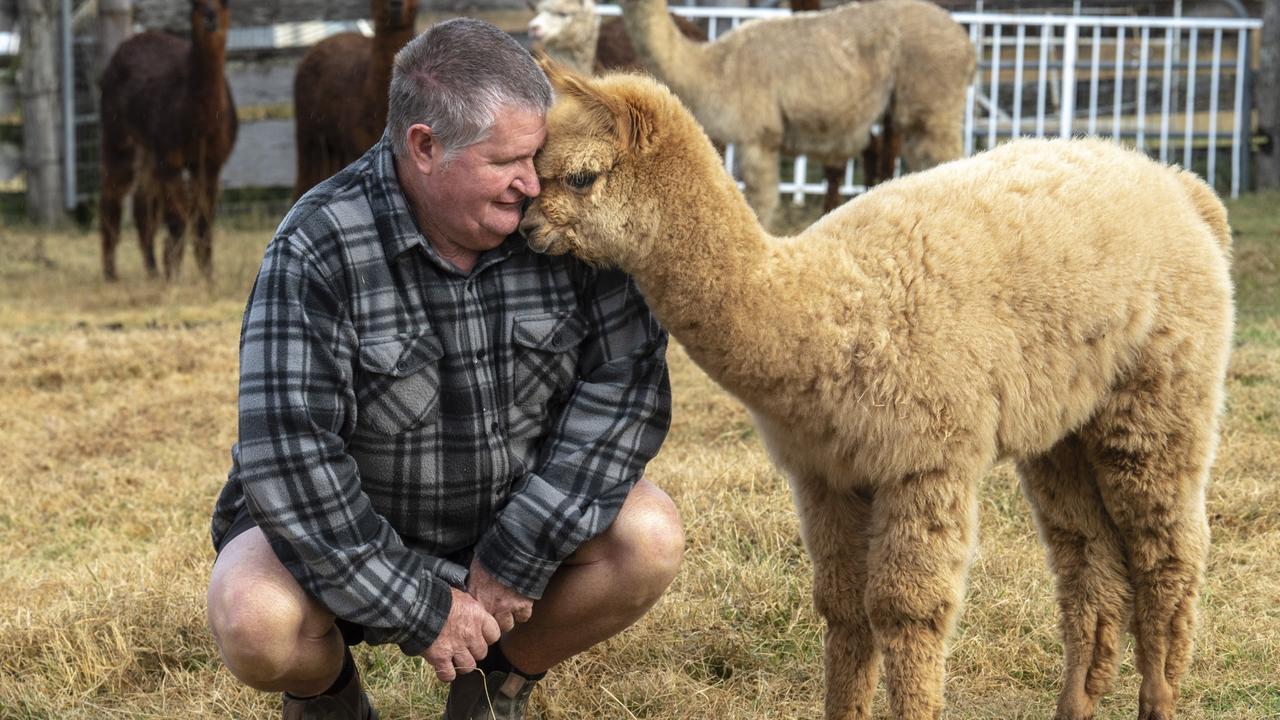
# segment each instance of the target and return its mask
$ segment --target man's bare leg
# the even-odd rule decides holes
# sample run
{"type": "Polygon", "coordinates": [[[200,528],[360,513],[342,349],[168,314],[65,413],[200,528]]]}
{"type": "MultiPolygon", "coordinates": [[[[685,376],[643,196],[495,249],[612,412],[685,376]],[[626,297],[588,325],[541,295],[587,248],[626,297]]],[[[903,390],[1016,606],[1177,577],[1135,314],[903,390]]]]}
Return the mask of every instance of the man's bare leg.
{"type": "Polygon", "coordinates": [[[234,538],[223,548],[214,565],[208,593],[208,611],[210,627],[224,662],[235,677],[250,687],[266,691],[282,691],[301,697],[323,693],[337,679],[343,664],[344,644],[333,615],[307,595],[273,552],[261,530],[253,527],[234,538]]]}
{"type": "Polygon", "coordinates": [[[501,639],[502,651],[515,667],[530,675],[539,674],[625,629],[639,619],[658,600],[674,578],[682,560],[684,545],[683,529],[673,502],[660,488],[643,479],[632,490],[614,522],[603,534],[587,542],[564,562],[549,583],[543,597],[534,604],[531,620],[517,626],[501,639]]]}

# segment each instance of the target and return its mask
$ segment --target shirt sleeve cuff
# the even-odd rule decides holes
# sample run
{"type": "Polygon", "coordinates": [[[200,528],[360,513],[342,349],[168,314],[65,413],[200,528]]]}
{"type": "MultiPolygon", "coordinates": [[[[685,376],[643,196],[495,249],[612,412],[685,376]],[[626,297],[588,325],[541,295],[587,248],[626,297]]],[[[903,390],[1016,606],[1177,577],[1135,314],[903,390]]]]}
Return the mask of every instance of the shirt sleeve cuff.
{"type": "Polygon", "coordinates": [[[549,581],[561,563],[534,555],[525,550],[503,525],[501,517],[476,547],[476,556],[486,569],[505,585],[525,596],[535,600],[540,599],[549,581]]]}
{"type": "Polygon", "coordinates": [[[403,653],[408,656],[419,656],[432,644],[441,632],[450,613],[452,601],[451,585],[442,579],[428,575],[426,592],[422,593],[411,611],[413,620],[405,632],[388,640],[398,644],[403,653]]]}

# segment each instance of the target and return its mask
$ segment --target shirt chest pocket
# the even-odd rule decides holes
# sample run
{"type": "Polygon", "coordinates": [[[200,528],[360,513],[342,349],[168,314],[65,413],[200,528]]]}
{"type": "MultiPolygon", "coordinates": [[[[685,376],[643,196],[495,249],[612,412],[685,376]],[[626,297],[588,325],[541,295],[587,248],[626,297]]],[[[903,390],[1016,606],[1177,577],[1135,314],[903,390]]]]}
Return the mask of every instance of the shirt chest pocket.
{"type": "Polygon", "coordinates": [[[512,392],[515,405],[524,407],[541,406],[559,394],[567,392],[576,376],[580,345],[586,333],[586,325],[579,315],[570,312],[559,312],[533,315],[518,316],[513,319],[513,355],[512,392]]]}
{"type": "Polygon", "coordinates": [[[361,341],[359,357],[359,378],[356,391],[357,405],[357,426],[382,434],[393,435],[423,426],[438,416],[440,388],[439,361],[443,354],[443,347],[433,331],[428,330],[420,333],[383,337],[368,338],[361,341]]]}

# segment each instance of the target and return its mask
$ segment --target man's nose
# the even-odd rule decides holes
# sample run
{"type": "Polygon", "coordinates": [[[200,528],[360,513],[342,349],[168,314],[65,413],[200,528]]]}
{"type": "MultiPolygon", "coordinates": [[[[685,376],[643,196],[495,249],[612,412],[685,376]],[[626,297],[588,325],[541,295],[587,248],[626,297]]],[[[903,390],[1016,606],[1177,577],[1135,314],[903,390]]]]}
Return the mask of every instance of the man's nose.
{"type": "Polygon", "coordinates": [[[521,163],[520,171],[516,178],[514,185],[517,189],[527,197],[532,198],[540,195],[540,184],[532,160],[521,163]]]}

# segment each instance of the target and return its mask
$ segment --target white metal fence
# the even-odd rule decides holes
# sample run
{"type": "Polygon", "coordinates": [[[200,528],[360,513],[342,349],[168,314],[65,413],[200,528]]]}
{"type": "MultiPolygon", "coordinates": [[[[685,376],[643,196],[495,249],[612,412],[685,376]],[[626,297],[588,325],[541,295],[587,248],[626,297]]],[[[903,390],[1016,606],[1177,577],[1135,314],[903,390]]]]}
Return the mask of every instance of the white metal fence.
{"type": "MultiPolygon", "coordinates": [[[[1129,144],[1167,162],[1177,162],[1201,174],[1233,197],[1247,187],[1251,136],[1251,36],[1261,29],[1261,20],[1250,19],[953,13],[953,17],[967,28],[978,52],[979,66],[969,93],[964,129],[966,155],[1016,136],[1101,135],[1129,144]]],[[[673,6],[672,11],[703,22],[711,39],[748,20],[789,14],[789,10],[716,7],[673,6]]],[[[800,203],[806,195],[824,194],[825,184],[800,156],[779,189],[800,203]]],[[[856,161],[849,162],[841,192],[851,195],[866,189],[856,182],[856,161]]],[[[600,5],[602,15],[621,14],[617,5],[600,5]]],[[[726,165],[734,169],[732,146],[726,151],[726,165]]]]}

